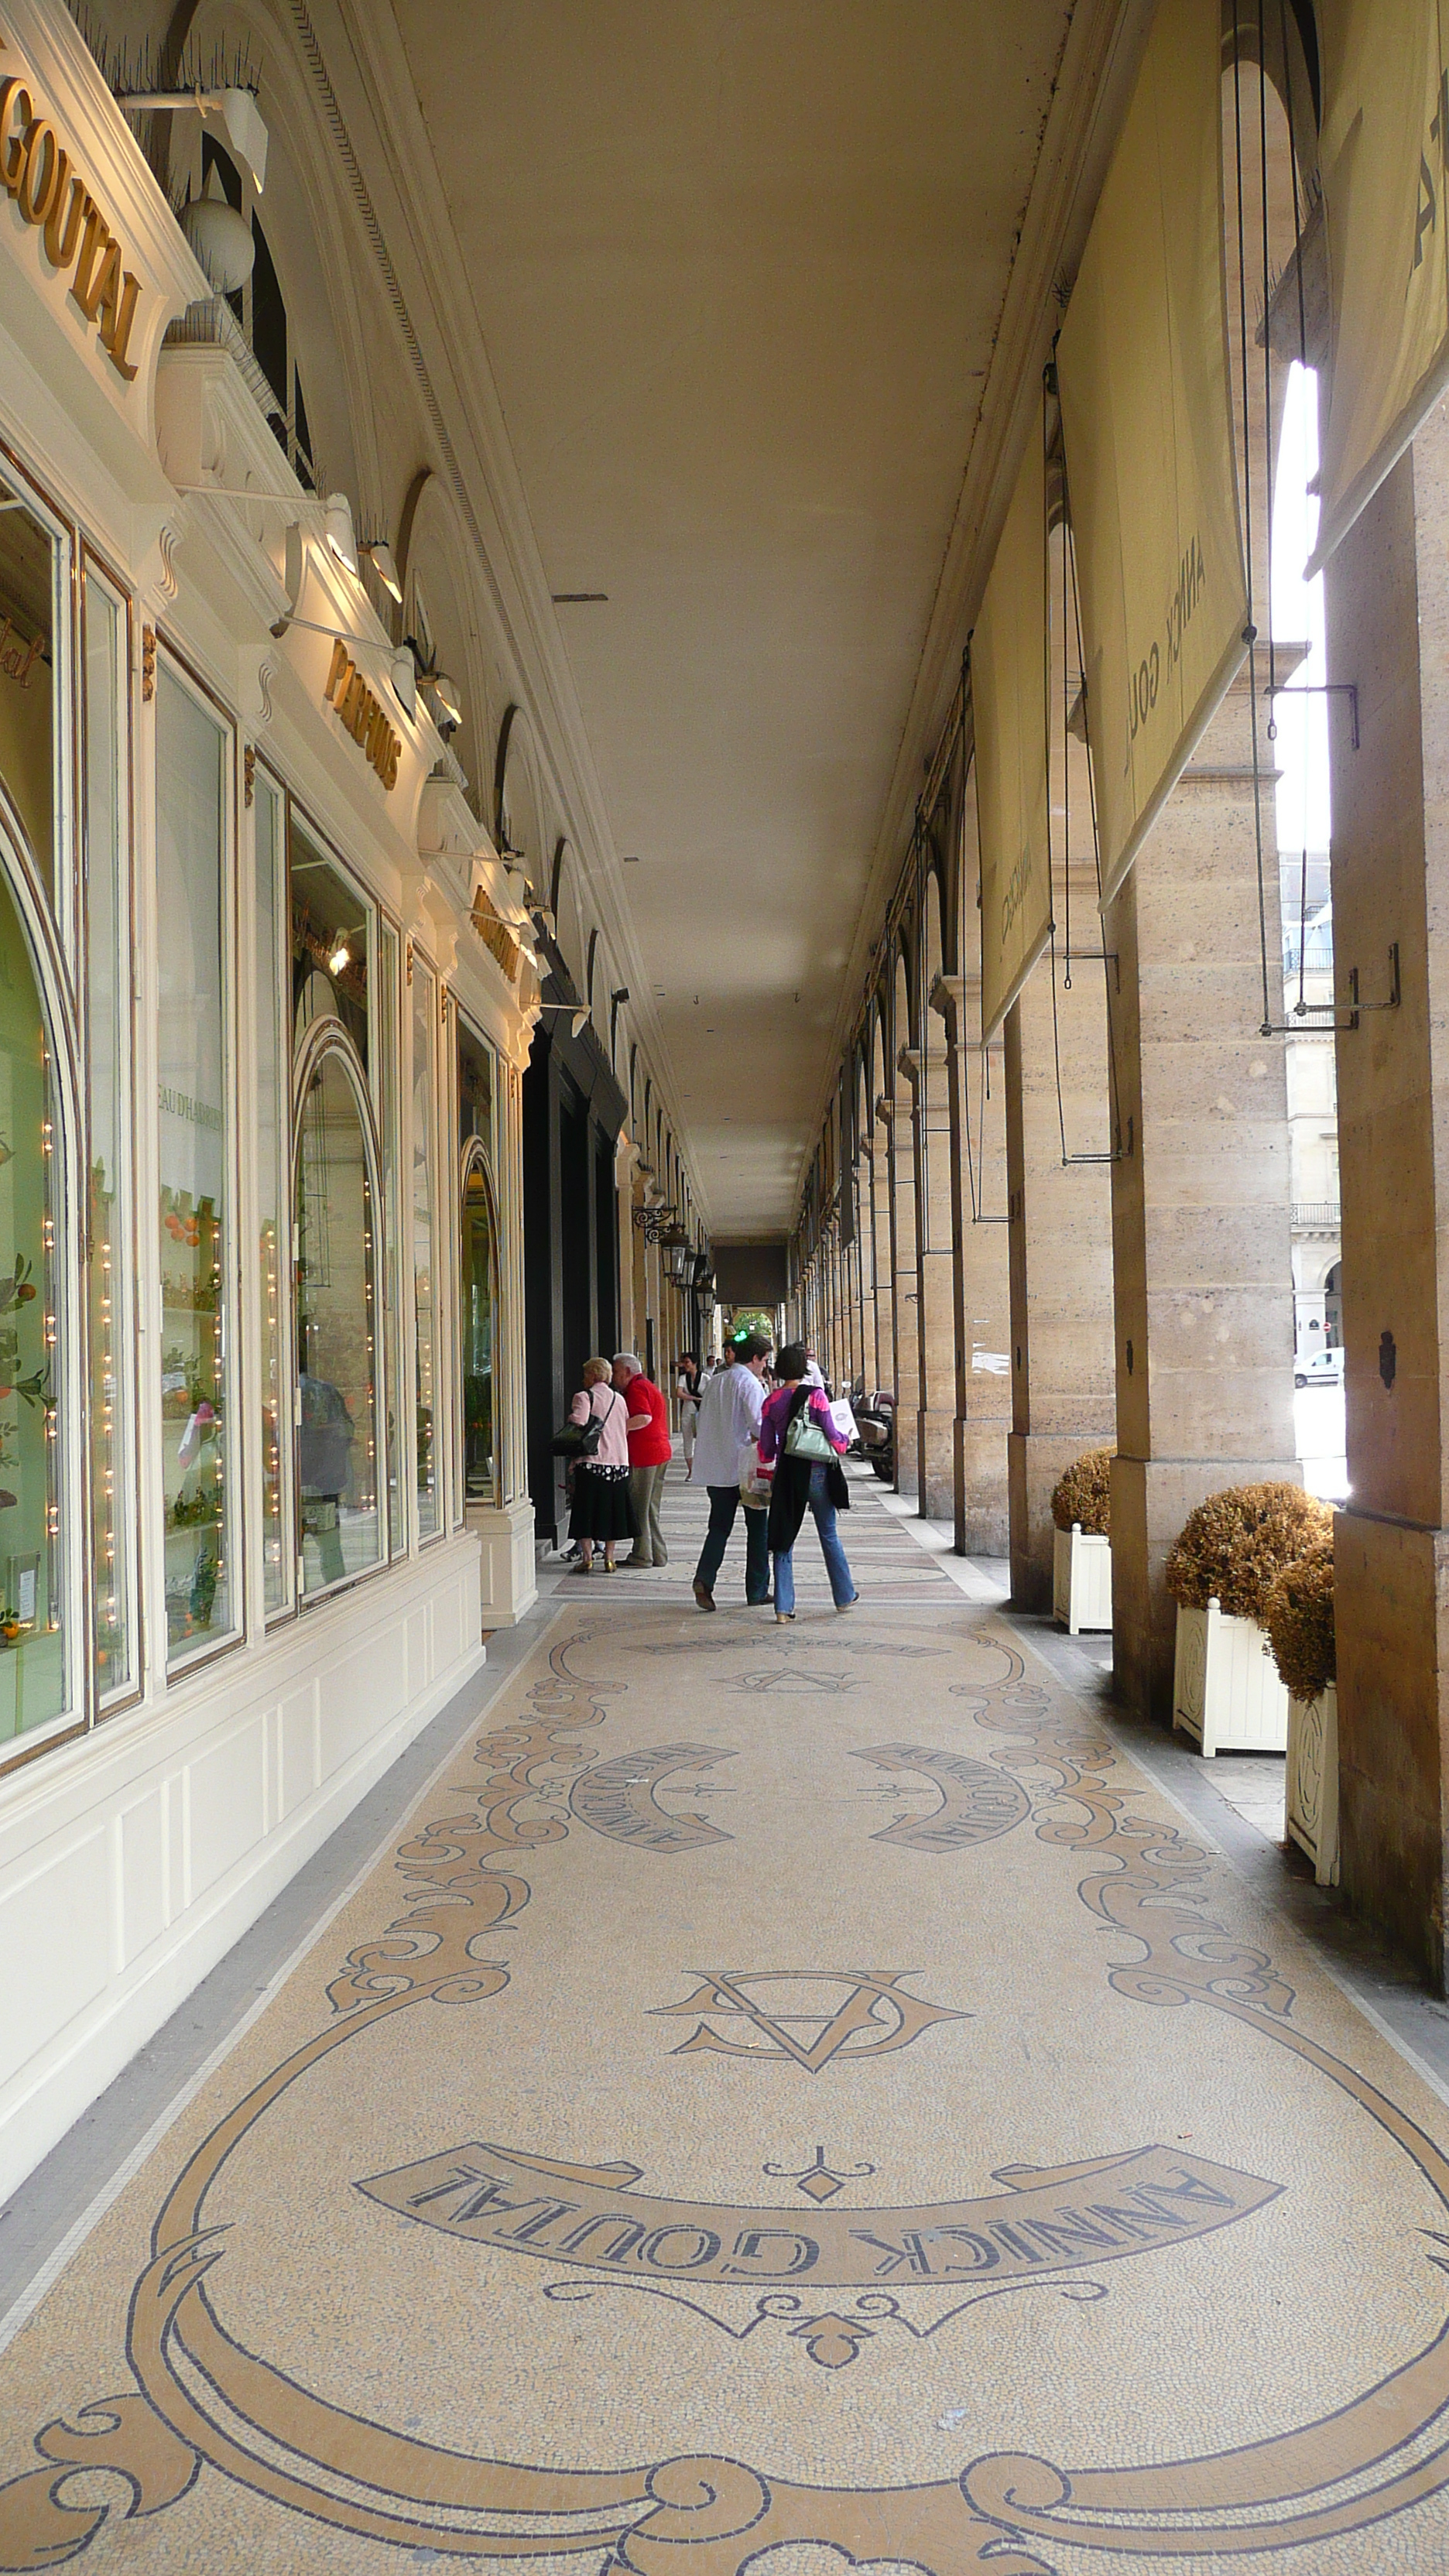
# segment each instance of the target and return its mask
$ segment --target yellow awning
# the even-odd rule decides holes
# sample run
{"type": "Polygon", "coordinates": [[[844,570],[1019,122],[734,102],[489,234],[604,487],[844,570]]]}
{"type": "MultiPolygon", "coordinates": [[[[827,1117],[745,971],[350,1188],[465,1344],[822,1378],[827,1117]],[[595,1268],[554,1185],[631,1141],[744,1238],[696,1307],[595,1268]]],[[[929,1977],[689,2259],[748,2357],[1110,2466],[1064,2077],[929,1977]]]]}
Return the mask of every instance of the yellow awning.
{"type": "Polygon", "coordinates": [[[1448,9],[1437,0],[1318,0],[1325,96],[1320,148],[1328,242],[1333,351],[1320,480],[1322,511],[1313,571],[1324,563],[1449,386],[1449,142],[1448,9]]]}
{"type": "Polygon", "coordinates": [[[1042,417],[1037,410],[971,642],[970,677],[974,724],[981,879],[982,1042],[993,1036],[1048,938],[1051,922],[1047,810],[1046,694],[1046,504],[1042,417]]]}
{"type": "Polygon", "coordinates": [[[1221,17],[1219,0],[1163,0],[1095,218],[1057,349],[1070,513],[1082,620],[1087,704],[1105,902],[1116,891],[1245,654],[1247,599],[1237,501],[1222,265],[1221,146],[1221,17]]]}

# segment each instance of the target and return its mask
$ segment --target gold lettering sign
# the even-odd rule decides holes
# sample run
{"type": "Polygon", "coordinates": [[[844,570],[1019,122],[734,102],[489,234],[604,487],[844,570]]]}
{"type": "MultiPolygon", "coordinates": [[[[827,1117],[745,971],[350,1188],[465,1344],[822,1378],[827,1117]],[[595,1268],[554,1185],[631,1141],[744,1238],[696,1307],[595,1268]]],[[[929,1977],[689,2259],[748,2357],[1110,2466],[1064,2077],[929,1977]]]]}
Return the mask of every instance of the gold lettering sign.
{"type": "Polygon", "coordinates": [[[343,724],[362,749],[387,791],[395,786],[402,747],[401,740],[386,717],[380,702],[363,680],[341,639],[335,640],[324,696],[333,706],[343,724]]]}
{"type": "Polygon", "coordinates": [[[141,290],[138,278],[124,265],[124,253],[98,204],[75,169],[54,125],[38,111],[28,75],[8,71],[0,80],[0,180],[25,223],[39,234],[43,255],[55,271],[72,270],[70,294],[88,325],[98,329],[100,343],[114,369],[128,383],[138,371],[128,354],[141,290]]]}

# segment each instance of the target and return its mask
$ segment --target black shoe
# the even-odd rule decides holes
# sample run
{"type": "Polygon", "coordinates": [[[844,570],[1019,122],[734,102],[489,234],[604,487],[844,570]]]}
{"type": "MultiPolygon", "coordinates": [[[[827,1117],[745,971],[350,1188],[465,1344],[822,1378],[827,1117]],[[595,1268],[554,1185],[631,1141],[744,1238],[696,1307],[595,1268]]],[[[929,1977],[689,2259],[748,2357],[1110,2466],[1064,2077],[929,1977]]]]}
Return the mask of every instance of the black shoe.
{"type": "Polygon", "coordinates": [[[694,1598],[700,1610],[711,1612],[716,1609],[716,1603],[712,1592],[697,1578],[693,1585],[694,1598]]]}

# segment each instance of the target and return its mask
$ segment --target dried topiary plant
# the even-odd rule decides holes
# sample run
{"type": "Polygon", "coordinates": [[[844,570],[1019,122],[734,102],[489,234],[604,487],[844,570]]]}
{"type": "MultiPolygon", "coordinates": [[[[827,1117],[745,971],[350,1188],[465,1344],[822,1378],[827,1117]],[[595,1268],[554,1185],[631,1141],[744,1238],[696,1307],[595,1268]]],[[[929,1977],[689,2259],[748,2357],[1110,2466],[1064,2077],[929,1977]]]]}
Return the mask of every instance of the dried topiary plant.
{"type": "Polygon", "coordinates": [[[1084,1453],[1067,1468],[1054,1489],[1050,1502],[1055,1527],[1067,1533],[1077,1524],[1084,1534],[1110,1536],[1110,1470],[1114,1451],[1105,1448],[1084,1453]]]}
{"type": "Polygon", "coordinates": [[[1181,1605],[1201,1609],[1215,1596],[1223,1612],[1262,1623],[1268,1591],[1279,1574],[1317,1545],[1331,1541],[1332,1513],[1327,1506],[1289,1482],[1263,1482],[1230,1489],[1210,1496],[1191,1513],[1167,1560],[1166,1581],[1170,1594],[1181,1605]]]}
{"type": "Polygon", "coordinates": [[[1280,1678],[1294,1698],[1305,1703],[1316,1699],[1336,1677],[1333,1545],[1331,1538],[1319,1543],[1281,1573],[1269,1589],[1263,1618],[1280,1678]]]}

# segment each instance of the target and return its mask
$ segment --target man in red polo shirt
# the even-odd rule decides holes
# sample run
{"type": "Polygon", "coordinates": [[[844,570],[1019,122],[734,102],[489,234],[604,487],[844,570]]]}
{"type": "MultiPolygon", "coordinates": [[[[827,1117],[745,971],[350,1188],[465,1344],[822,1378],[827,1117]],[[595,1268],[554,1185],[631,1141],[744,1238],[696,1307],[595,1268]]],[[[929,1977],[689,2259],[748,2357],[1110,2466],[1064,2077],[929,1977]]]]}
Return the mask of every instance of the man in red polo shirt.
{"type": "Polygon", "coordinates": [[[666,1402],[662,1392],[644,1376],[637,1355],[625,1352],[614,1356],[612,1373],[614,1387],[627,1401],[631,1512],[635,1532],[632,1554],[622,1563],[633,1568],[664,1566],[668,1560],[660,1520],[660,1498],[666,1468],[672,1454],[666,1402]]]}

